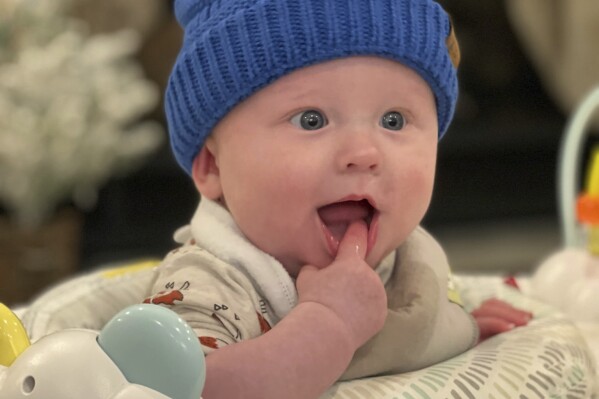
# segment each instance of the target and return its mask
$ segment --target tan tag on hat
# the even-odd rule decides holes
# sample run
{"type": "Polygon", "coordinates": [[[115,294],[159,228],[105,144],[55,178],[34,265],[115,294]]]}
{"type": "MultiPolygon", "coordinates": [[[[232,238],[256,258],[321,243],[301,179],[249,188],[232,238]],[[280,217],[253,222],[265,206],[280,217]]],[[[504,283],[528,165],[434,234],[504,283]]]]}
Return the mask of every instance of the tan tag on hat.
{"type": "Polygon", "coordinates": [[[461,58],[459,46],[452,23],[450,21],[450,32],[446,40],[446,45],[452,63],[455,68],[457,68],[460,62],[460,58],[461,58]]]}

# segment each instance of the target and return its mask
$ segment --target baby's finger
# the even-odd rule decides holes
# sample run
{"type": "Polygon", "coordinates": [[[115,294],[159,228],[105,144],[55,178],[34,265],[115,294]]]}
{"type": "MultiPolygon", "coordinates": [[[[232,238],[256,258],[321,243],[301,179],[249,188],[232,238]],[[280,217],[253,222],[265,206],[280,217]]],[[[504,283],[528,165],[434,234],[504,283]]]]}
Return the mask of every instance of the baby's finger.
{"type": "Polygon", "coordinates": [[[314,266],[310,265],[304,265],[300,270],[298,274],[296,282],[296,286],[298,290],[301,290],[302,285],[306,283],[308,281],[317,273],[319,269],[314,266]]]}
{"type": "Polygon", "coordinates": [[[533,313],[517,308],[513,306],[509,303],[499,299],[495,298],[491,298],[484,301],[481,306],[489,306],[502,307],[508,309],[516,310],[523,313],[529,315],[532,319],[533,313]]]}
{"type": "Polygon", "coordinates": [[[499,318],[488,316],[478,317],[475,318],[479,328],[480,333],[479,342],[497,334],[505,332],[512,330],[515,326],[515,324],[507,322],[507,321],[499,318]]]}
{"type": "Polygon", "coordinates": [[[350,224],[339,244],[336,259],[340,259],[358,256],[361,260],[365,259],[367,248],[367,239],[368,229],[366,223],[362,220],[356,220],[350,224]]]}
{"type": "Polygon", "coordinates": [[[508,311],[520,314],[525,318],[529,320],[533,318],[534,314],[532,312],[517,308],[508,303],[504,301],[499,299],[494,298],[484,302],[483,305],[488,305],[493,307],[502,308],[506,309],[508,311]]]}
{"type": "Polygon", "coordinates": [[[475,317],[493,317],[500,318],[510,323],[520,326],[526,325],[531,319],[532,315],[528,312],[515,308],[510,305],[503,302],[493,302],[487,301],[478,308],[472,311],[471,314],[475,317]]]}

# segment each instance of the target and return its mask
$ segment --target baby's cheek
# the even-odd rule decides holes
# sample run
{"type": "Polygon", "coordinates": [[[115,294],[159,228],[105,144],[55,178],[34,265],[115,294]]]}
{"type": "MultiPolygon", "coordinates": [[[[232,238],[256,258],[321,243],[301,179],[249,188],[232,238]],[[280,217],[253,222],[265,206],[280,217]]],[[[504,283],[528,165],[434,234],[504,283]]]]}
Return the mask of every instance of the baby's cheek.
{"type": "Polygon", "coordinates": [[[415,160],[411,164],[412,166],[411,173],[414,179],[420,182],[424,185],[430,185],[433,183],[435,175],[436,161],[434,156],[431,152],[423,155],[420,157],[415,157],[415,160]]]}
{"type": "Polygon", "coordinates": [[[434,174],[427,170],[409,169],[391,186],[394,193],[396,203],[404,205],[404,209],[413,208],[417,213],[421,213],[427,209],[431,199],[434,185],[434,174]]]}

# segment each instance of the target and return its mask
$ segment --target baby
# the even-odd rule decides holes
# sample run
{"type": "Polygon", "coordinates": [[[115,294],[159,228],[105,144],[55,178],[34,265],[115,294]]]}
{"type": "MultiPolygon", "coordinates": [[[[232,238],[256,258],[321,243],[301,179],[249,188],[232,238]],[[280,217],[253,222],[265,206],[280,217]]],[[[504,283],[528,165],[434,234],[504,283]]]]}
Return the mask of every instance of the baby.
{"type": "Polygon", "coordinates": [[[170,253],[156,270],[156,278],[146,301],[171,307],[195,329],[207,357],[207,381],[203,398],[317,398],[337,380],[411,371],[439,362],[463,352],[486,337],[526,324],[531,315],[492,299],[470,314],[461,307],[443,250],[419,225],[432,196],[438,140],[448,128],[456,104],[459,51],[449,18],[439,5],[430,0],[179,0],[175,2],[176,15],[186,34],[166,92],[166,109],[173,150],[180,165],[191,176],[202,198],[190,225],[179,230],[174,238],[183,245],[170,253]]]}

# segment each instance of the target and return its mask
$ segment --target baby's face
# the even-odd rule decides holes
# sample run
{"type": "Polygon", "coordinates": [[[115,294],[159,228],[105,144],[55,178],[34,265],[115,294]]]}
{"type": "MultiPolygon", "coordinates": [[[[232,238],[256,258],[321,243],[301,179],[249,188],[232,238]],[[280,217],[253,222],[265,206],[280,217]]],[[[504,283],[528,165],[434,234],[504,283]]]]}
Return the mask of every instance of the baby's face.
{"type": "Polygon", "coordinates": [[[252,243],[281,262],[293,277],[305,263],[325,268],[335,257],[338,244],[350,222],[356,219],[365,219],[369,227],[367,261],[373,267],[401,243],[420,222],[430,203],[434,177],[438,128],[434,97],[428,85],[414,71],[395,62],[375,57],[354,57],[322,63],[293,72],[258,92],[239,105],[218,124],[206,145],[214,157],[213,178],[218,180],[218,190],[209,192],[213,200],[221,196],[240,229],[252,243]]]}

